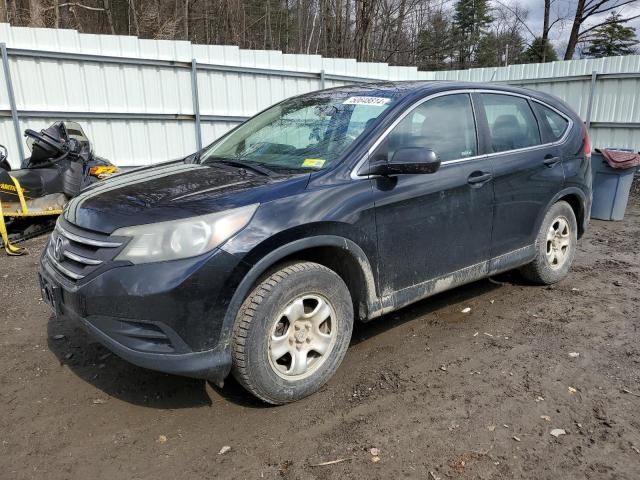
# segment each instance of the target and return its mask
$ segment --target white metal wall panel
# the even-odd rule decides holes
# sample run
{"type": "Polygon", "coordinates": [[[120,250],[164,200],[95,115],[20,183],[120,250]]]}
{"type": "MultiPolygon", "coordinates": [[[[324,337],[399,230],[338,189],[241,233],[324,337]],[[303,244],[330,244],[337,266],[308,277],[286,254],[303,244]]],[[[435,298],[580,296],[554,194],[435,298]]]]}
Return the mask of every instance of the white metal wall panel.
{"type": "Polygon", "coordinates": [[[591,141],[595,148],[605,148],[609,147],[622,148],[633,148],[636,152],[638,143],[638,129],[618,128],[607,128],[600,127],[596,128],[591,128],[590,133],[591,141]]]}
{"type": "Polygon", "coordinates": [[[596,95],[594,99],[592,118],[593,121],[607,122],[631,122],[640,123],[640,78],[634,79],[608,79],[598,83],[596,87],[596,95]]]}
{"type": "Polygon", "coordinates": [[[13,168],[20,165],[20,161],[18,158],[18,149],[14,129],[11,118],[0,118],[0,144],[4,145],[7,149],[9,157],[9,161],[13,168]]]}
{"type": "MultiPolygon", "coordinates": [[[[599,73],[591,113],[593,145],[626,147],[640,150],[640,78],[608,78],[600,74],[640,73],[640,56],[617,57],[593,60],[579,60],[461,71],[421,72],[414,67],[398,67],[380,63],[364,63],[349,59],[324,58],[318,55],[293,55],[275,51],[243,50],[233,46],[196,45],[183,41],[143,40],[128,36],[81,34],[72,30],[38,29],[12,26],[0,23],[0,43],[6,43],[8,48],[73,53],[141,59],[141,63],[127,64],[11,56],[9,61],[21,128],[42,128],[55,118],[28,118],[29,111],[59,111],[71,117],[76,113],[148,115],[144,118],[102,118],[79,120],[94,143],[96,152],[122,165],[141,165],[186,155],[196,150],[196,134],[190,64],[193,58],[200,66],[217,65],[268,69],[273,72],[224,71],[201,68],[197,70],[202,145],[206,145],[237,124],[223,116],[247,117],[285,98],[319,89],[349,84],[354,80],[331,78],[331,75],[369,80],[447,80],[515,82],[519,85],[547,92],[564,99],[584,118],[587,114],[591,87],[591,73],[595,70],[599,73]],[[159,66],[143,64],[146,59],[180,62],[178,66],[159,66]],[[284,70],[309,74],[302,77],[276,75],[284,70]],[[157,114],[179,117],[173,119],[152,117],[157,114]],[[322,70],[326,76],[323,83],[319,77],[322,70]]],[[[17,149],[3,73],[0,68],[0,141],[9,147],[14,166],[18,164],[17,149]]]]}
{"type": "MultiPolygon", "coordinates": [[[[0,116],[0,143],[6,147],[9,153],[9,158],[13,166],[19,164],[19,160],[12,157],[17,156],[18,149],[14,130],[11,117],[7,115],[10,108],[10,105],[7,91],[5,87],[6,83],[4,74],[4,70],[0,67],[0,112],[7,112],[5,116],[0,116]]],[[[2,33],[2,24],[0,24],[0,33],[2,33]]]]}

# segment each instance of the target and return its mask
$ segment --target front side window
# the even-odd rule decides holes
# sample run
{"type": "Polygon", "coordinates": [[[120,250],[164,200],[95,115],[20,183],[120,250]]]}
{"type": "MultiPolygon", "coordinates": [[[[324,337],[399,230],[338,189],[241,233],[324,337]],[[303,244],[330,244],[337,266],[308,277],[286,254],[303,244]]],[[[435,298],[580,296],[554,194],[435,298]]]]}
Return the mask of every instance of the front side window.
{"type": "Polygon", "coordinates": [[[492,152],[501,152],[539,145],[541,141],[537,122],[526,98],[499,94],[481,94],[489,128],[490,142],[489,146],[492,152]]]}
{"type": "Polygon", "coordinates": [[[430,148],[437,153],[441,161],[460,159],[477,155],[477,137],[472,105],[468,94],[449,94],[429,100],[415,108],[392,130],[373,156],[373,161],[389,161],[399,148],[418,147],[430,148]]]}
{"type": "Polygon", "coordinates": [[[387,109],[392,105],[394,98],[392,94],[385,96],[385,92],[374,91],[361,94],[349,92],[334,92],[330,94],[323,92],[298,97],[281,103],[252,118],[228,135],[205,149],[199,159],[201,163],[229,160],[240,161],[265,167],[274,170],[296,171],[310,169],[323,169],[339,159],[346,150],[387,109]]]}

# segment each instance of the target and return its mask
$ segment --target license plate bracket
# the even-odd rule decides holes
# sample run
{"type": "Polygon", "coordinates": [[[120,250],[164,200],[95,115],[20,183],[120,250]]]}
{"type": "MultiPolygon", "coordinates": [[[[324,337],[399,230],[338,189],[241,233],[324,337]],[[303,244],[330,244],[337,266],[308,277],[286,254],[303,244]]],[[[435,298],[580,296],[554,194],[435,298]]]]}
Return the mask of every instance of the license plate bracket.
{"type": "Polygon", "coordinates": [[[61,301],[60,288],[51,284],[44,275],[39,275],[40,285],[41,289],[41,293],[43,301],[52,308],[56,315],[58,315],[61,313],[60,306],[61,301]]]}

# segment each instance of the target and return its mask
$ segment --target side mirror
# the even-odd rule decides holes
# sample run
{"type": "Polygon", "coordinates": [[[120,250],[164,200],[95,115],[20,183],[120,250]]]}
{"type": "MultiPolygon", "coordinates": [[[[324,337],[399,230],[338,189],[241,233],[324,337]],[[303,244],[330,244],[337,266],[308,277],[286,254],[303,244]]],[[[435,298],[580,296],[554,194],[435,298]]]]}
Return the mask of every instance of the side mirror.
{"type": "Polygon", "coordinates": [[[395,151],[390,161],[371,164],[362,171],[358,172],[362,175],[382,175],[384,176],[402,174],[428,174],[436,172],[439,168],[441,163],[436,152],[429,148],[417,147],[409,147],[405,148],[401,148],[395,151]]]}

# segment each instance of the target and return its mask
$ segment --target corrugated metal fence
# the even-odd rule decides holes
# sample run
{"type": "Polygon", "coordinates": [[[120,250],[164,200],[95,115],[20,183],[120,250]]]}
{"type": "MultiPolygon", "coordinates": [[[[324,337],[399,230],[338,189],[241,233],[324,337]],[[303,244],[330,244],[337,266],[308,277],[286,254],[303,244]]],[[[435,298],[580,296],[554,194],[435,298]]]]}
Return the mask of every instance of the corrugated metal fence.
{"type": "Polygon", "coordinates": [[[13,165],[19,165],[20,151],[25,149],[22,131],[26,128],[40,129],[57,119],[73,119],[82,123],[97,153],[122,165],[141,165],[183,156],[212,141],[237,123],[283,98],[310,91],[355,82],[382,80],[420,80],[447,79],[503,82],[546,91],[562,98],[574,107],[590,126],[594,145],[624,147],[640,150],[640,56],[621,57],[445,72],[419,72],[415,67],[395,67],[380,63],[363,63],[348,59],[330,59],[315,55],[295,55],[272,51],[244,50],[231,46],[194,45],[183,41],[140,40],[135,37],[81,34],[76,31],[14,27],[0,23],[0,43],[2,47],[2,68],[0,72],[0,142],[8,147],[13,165]]]}

